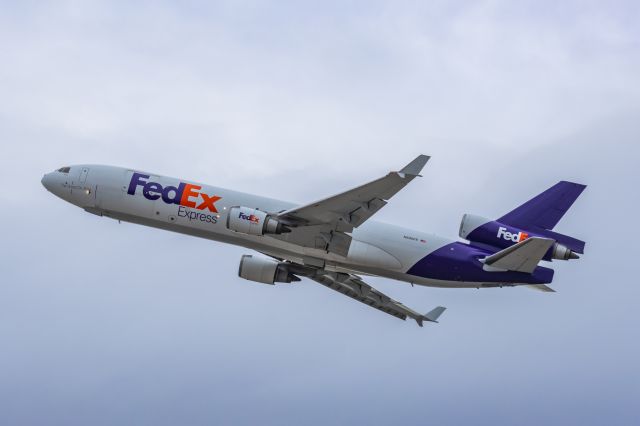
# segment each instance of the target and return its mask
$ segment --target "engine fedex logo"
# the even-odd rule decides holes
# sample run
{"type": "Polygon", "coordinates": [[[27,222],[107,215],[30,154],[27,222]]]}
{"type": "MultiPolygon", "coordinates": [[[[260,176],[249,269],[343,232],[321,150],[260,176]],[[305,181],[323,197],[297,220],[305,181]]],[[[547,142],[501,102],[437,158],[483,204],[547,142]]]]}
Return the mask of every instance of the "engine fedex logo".
{"type": "Polygon", "coordinates": [[[257,224],[260,222],[260,218],[253,214],[248,215],[242,212],[240,212],[238,217],[241,219],[246,220],[253,223],[257,224]]]}
{"type": "Polygon", "coordinates": [[[191,184],[181,183],[177,186],[169,186],[163,187],[160,183],[147,181],[151,176],[135,172],[132,176],[127,193],[134,196],[138,186],[142,186],[142,193],[145,198],[152,201],[161,198],[165,203],[178,205],[199,210],[203,210],[208,209],[210,212],[217,213],[215,202],[222,198],[218,196],[211,196],[205,193],[200,192],[201,186],[191,184]]]}
{"type": "Polygon", "coordinates": [[[516,242],[520,242],[528,238],[529,236],[528,234],[524,232],[520,232],[516,233],[508,232],[506,227],[499,227],[497,235],[498,238],[502,238],[506,240],[516,242]]]}

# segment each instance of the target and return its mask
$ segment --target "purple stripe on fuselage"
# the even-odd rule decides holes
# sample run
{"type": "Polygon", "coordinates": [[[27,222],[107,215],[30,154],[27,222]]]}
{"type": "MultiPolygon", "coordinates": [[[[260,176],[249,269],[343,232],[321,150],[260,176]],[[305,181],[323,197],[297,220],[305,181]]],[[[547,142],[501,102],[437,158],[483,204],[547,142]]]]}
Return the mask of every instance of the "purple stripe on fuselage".
{"type": "Polygon", "coordinates": [[[410,268],[407,273],[411,275],[438,280],[489,283],[510,283],[543,284],[552,282],[554,270],[543,267],[537,267],[532,274],[520,272],[504,271],[490,272],[483,269],[483,264],[479,260],[495,252],[490,251],[459,242],[455,242],[444,246],[427,255],[410,268]]]}

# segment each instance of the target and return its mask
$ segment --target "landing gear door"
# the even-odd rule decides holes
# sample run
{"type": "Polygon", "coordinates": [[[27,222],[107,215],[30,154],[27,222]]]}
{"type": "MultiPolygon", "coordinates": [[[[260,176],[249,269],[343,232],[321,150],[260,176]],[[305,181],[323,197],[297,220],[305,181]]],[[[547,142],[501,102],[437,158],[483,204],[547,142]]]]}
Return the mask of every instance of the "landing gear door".
{"type": "Polygon", "coordinates": [[[70,188],[70,193],[74,200],[74,205],[75,204],[84,208],[91,208],[96,206],[96,196],[95,185],[91,185],[91,182],[87,183],[87,177],[90,169],[87,167],[82,167],[79,171],[79,173],[76,178],[72,178],[70,188]]]}
{"type": "Polygon", "coordinates": [[[88,176],[89,168],[85,167],[83,167],[80,173],[79,182],[80,185],[84,185],[88,176]]]}

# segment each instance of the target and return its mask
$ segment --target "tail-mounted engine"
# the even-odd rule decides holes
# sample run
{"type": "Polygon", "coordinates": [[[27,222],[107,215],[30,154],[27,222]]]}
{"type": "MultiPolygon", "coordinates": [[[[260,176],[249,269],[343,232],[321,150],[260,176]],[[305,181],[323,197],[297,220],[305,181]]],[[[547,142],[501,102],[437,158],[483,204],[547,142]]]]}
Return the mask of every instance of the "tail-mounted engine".
{"type": "Polygon", "coordinates": [[[239,206],[230,208],[227,218],[227,228],[233,231],[250,235],[279,234],[291,232],[290,228],[267,213],[261,210],[239,206]]]}
{"type": "Polygon", "coordinates": [[[239,269],[239,276],[248,280],[272,285],[277,282],[288,283],[299,281],[301,279],[291,273],[287,264],[278,261],[274,259],[262,257],[258,257],[251,255],[243,255],[240,262],[239,269]]]}
{"type": "Polygon", "coordinates": [[[571,237],[547,230],[539,229],[534,231],[530,230],[525,230],[506,224],[475,215],[465,214],[462,219],[459,232],[459,236],[479,245],[502,249],[511,246],[524,240],[530,237],[540,237],[554,239],[556,242],[545,255],[544,260],[550,260],[554,259],[563,260],[575,259],[579,258],[578,253],[583,253],[584,243],[571,237]]]}

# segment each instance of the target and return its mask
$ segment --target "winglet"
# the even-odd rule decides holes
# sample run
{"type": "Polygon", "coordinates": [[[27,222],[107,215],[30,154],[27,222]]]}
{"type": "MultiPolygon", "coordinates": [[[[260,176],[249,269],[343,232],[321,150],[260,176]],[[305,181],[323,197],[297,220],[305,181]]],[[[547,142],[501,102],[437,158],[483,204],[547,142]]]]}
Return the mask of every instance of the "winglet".
{"type": "Polygon", "coordinates": [[[424,155],[420,155],[417,157],[407,165],[398,172],[405,175],[420,176],[421,171],[426,164],[430,158],[430,156],[424,155]]]}
{"type": "Polygon", "coordinates": [[[423,325],[423,321],[425,320],[431,322],[438,323],[437,319],[439,318],[442,313],[446,310],[446,307],[438,306],[429,312],[420,317],[416,318],[416,321],[421,328],[423,325]]]}

